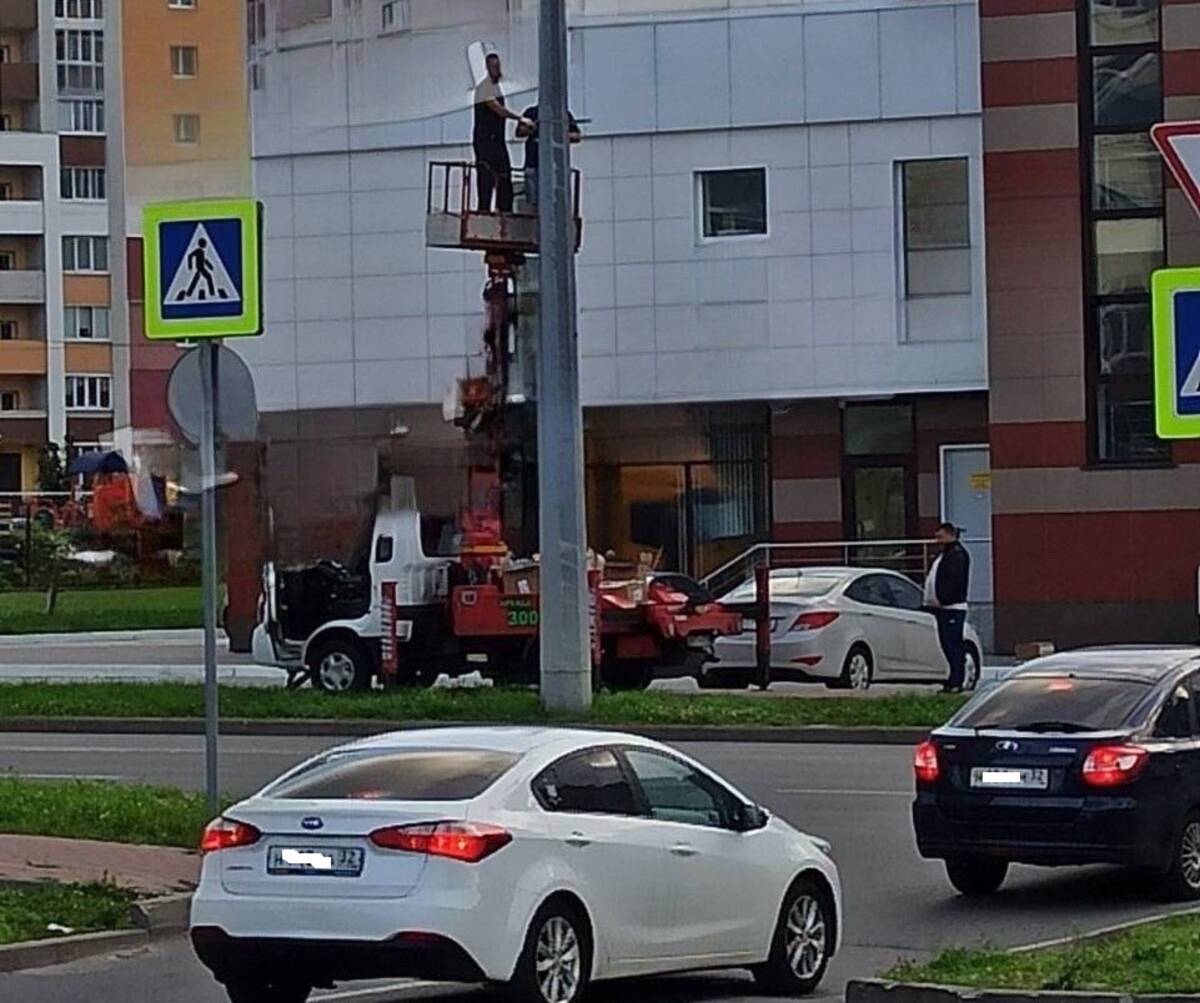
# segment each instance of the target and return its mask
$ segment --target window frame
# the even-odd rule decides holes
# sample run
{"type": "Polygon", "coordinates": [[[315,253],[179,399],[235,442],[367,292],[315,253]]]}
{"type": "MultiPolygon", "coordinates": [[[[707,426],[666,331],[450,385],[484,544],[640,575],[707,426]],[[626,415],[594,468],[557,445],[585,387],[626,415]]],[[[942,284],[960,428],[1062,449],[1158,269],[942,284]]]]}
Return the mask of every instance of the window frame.
{"type": "Polygon", "coordinates": [[[200,115],[196,113],[174,113],[173,118],[173,135],[174,141],[177,145],[190,146],[199,145],[201,133],[200,115]],[[181,138],[181,126],[188,121],[194,122],[195,130],[192,138],[181,138]]]}
{"type": "Polygon", "coordinates": [[[87,96],[102,95],[105,89],[104,30],[95,28],[55,28],[55,62],[57,93],[61,96],[87,96]],[[80,83],[72,84],[70,79],[72,67],[79,70],[80,83]],[[81,54],[86,40],[91,55],[85,59],[81,54]],[[76,43],[76,56],[71,56],[72,42],[76,43]],[[90,76],[90,83],[83,83],[84,76],[90,76]]]}
{"type": "Polygon", "coordinates": [[[90,274],[110,274],[110,249],[107,236],[91,234],[63,234],[62,239],[62,270],[67,273],[90,274]],[[88,267],[81,267],[79,249],[83,246],[88,246],[88,267]],[[100,268],[96,267],[98,246],[102,246],[104,251],[104,266],[100,268]],[[74,249],[71,264],[67,265],[67,255],[68,240],[74,249]]]}
{"type": "Polygon", "coordinates": [[[197,0],[167,0],[167,7],[171,10],[179,10],[189,11],[197,9],[197,0]]]}
{"type": "Polygon", "coordinates": [[[858,604],[872,608],[897,610],[902,608],[891,601],[891,591],[884,586],[884,590],[889,601],[885,602],[872,602],[852,594],[856,586],[862,584],[865,588],[869,582],[872,588],[877,587],[876,583],[885,582],[889,576],[877,571],[872,571],[864,574],[852,580],[845,588],[843,594],[846,598],[858,604]]]}
{"type": "Polygon", "coordinates": [[[107,197],[106,167],[65,165],[60,168],[60,198],[65,201],[78,202],[104,202],[107,197]],[[83,195],[75,194],[82,189],[90,190],[89,194],[83,195]],[[84,184],[79,184],[80,177],[86,179],[84,184]],[[69,180],[70,184],[65,184],[69,180]]]}
{"type": "Polygon", "coordinates": [[[13,195],[14,189],[12,183],[8,181],[0,181],[0,201],[8,201],[13,200],[13,195]]]}
{"type": "Polygon", "coordinates": [[[0,262],[8,262],[7,266],[0,267],[0,271],[17,271],[17,259],[15,251],[7,249],[0,249],[0,262]]]}
{"type": "Polygon", "coordinates": [[[1150,305],[1150,292],[1099,293],[1096,223],[1140,219],[1158,220],[1162,223],[1164,263],[1169,264],[1165,201],[1166,185],[1165,166],[1162,166],[1164,200],[1158,207],[1097,209],[1096,204],[1095,137],[1106,135],[1144,134],[1153,122],[1131,125],[1100,125],[1095,123],[1094,59],[1101,56],[1156,53],[1159,61],[1159,89],[1157,110],[1152,116],[1157,122],[1164,118],[1162,4],[1156,5],[1157,37],[1154,41],[1117,44],[1093,44],[1091,37],[1093,3],[1077,5],[1076,20],[1079,85],[1078,122],[1082,242],[1083,292],[1084,379],[1087,466],[1124,469],[1167,467],[1174,465],[1170,443],[1160,439],[1158,450],[1140,455],[1121,455],[1116,451],[1106,454],[1101,449],[1105,426],[1100,400],[1102,386],[1139,395],[1149,403],[1153,422],[1153,370],[1148,364],[1146,373],[1102,373],[1100,309],[1112,305],[1150,305]]]}
{"type": "Polygon", "coordinates": [[[951,156],[939,155],[910,157],[894,161],[894,182],[896,190],[896,203],[898,217],[896,221],[900,254],[898,259],[900,302],[905,303],[911,300],[926,300],[953,297],[972,297],[976,295],[978,282],[975,265],[975,240],[972,195],[972,172],[971,157],[965,154],[951,156]],[[909,247],[909,207],[907,199],[908,182],[907,169],[910,165],[939,162],[961,163],[965,171],[967,236],[965,243],[957,243],[914,249],[909,247]],[[910,255],[938,251],[966,251],[968,284],[965,290],[938,292],[911,292],[909,288],[910,255]]]}
{"type": "Polygon", "coordinates": [[[111,374],[93,373],[65,373],[64,378],[64,410],[69,413],[108,413],[113,411],[113,379],[111,374]],[[72,393],[73,381],[77,381],[74,386],[83,387],[85,400],[94,396],[94,403],[69,403],[71,397],[76,396],[72,393]],[[101,403],[103,395],[101,389],[107,383],[108,404],[101,403]],[[94,395],[88,392],[94,387],[95,391],[94,395]],[[91,381],[95,381],[94,386],[91,381]]]}
{"type": "Polygon", "coordinates": [[[103,6],[103,0],[56,0],[54,14],[56,20],[76,20],[102,21],[104,17],[103,6]],[[79,4],[80,13],[71,13],[70,8],[75,3],[79,4]],[[86,6],[91,12],[86,14],[81,11],[86,6]]]}
{"type": "Polygon", "coordinates": [[[181,80],[196,79],[199,75],[199,47],[195,45],[169,45],[169,66],[173,79],[181,80]],[[187,72],[187,57],[190,52],[192,64],[191,72],[187,72]]]}
{"type": "Polygon", "coordinates": [[[110,307],[87,304],[81,305],[69,304],[64,307],[64,339],[68,341],[91,342],[106,343],[111,341],[111,312],[110,307]],[[90,321],[89,328],[93,333],[86,336],[81,335],[79,319],[81,311],[89,311],[90,321]],[[96,319],[97,311],[101,311],[105,318],[104,333],[101,337],[95,333],[98,327],[96,319]],[[69,321],[74,314],[74,324],[69,321]]]}
{"type": "Polygon", "coordinates": [[[726,784],[708,772],[682,757],[664,750],[642,746],[628,745],[618,747],[618,755],[634,787],[635,797],[644,813],[646,821],[671,825],[683,825],[708,831],[738,832],[736,821],[738,809],[749,807],[746,801],[726,784]],[[703,823],[655,817],[652,804],[628,755],[634,752],[667,760],[682,766],[702,781],[701,788],[706,787],[718,792],[728,800],[731,814],[727,824],[709,825],[703,823]]]}
{"type": "Polygon", "coordinates": [[[106,122],[105,101],[103,97],[72,95],[58,95],[58,133],[65,135],[106,135],[106,122]],[[64,126],[63,121],[64,106],[70,109],[70,126],[64,126]]]}
{"type": "Polygon", "coordinates": [[[21,411],[21,394],[19,390],[15,389],[4,389],[0,391],[0,412],[14,412],[21,411]],[[12,407],[6,407],[4,403],[6,397],[12,401],[12,407]]]}
{"type": "Polygon", "coordinates": [[[734,241],[761,241],[770,239],[771,234],[770,211],[771,201],[769,164],[764,163],[753,163],[715,167],[697,168],[692,173],[696,241],[701,245],[734,241]],[[706,233],[708,216],[705,179],[714,175],[743,172],[760,171],[763,178],[763,230],[759,232],[747,232],[710,235],[706,233]]]}
{"type": "Polygon", "coordinates": [[[17,320],[10,318],[2,318],[0,321],[0,341],[10,341],[19,340],[19,330],[17,320]]]}

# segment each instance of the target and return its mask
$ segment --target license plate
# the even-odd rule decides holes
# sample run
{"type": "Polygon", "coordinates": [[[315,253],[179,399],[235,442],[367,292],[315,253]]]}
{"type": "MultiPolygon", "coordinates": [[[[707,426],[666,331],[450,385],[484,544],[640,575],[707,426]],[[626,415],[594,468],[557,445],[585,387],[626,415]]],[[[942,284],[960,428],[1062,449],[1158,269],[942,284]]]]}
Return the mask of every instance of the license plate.
{"type": "Polygon", "coordinates": [[[971,771],[970,781],[973,788],[1027,789],[1047,790],[1049,777],[1047,768],[1008,768],[974,767],[971,771]]]}
{"type": "Polygon", "coordinates": [[[342,877],[358,877],[363,869],[364,851],[360,848],[346,847],[326,848],[270,846],[268,852],[268,873],[278,875],[308,875],[342,877]]]}

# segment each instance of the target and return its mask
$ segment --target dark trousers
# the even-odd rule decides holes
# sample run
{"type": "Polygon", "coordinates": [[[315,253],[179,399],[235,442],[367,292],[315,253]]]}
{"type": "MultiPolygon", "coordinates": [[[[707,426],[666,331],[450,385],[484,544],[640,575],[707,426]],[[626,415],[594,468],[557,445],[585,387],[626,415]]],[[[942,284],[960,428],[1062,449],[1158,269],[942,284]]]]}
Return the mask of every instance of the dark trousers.
{"type": "Polygon", "coordinates": [[[938,609],[933,612],[936,619],[940,646],[949,666],[949,677],[947,683],[948,688],[962,688],[965,678],[965,654],[964,633],[966,614],[961,610],[938,609]]]}
{"type": "Polygon", "coordinates": [[[508,214],[513,210],[514,197],[510,161],[507,145],[502,142],[476,141],[474,147],[476,166],[477,211],[492,212],[493,191],[496,198],[496,210],[508,214]]]}

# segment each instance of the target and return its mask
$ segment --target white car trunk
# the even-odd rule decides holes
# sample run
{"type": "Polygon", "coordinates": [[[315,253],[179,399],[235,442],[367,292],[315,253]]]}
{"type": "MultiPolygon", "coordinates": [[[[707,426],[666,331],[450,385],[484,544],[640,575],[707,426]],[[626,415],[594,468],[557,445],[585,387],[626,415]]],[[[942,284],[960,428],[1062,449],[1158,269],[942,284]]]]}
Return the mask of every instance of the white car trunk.
{"type": "Polygon", "coordinates": [[[218,852],[221,886],[230,894],[314,898],[400,898],[410,895],[419,884],[426,865],[427,855],[379,848],[369,840],[370,832],[390,826],[423,824],[466,817],[463,802],[400,802],[396,801],[259,799],[240,805],[228,816],[258,828],[263,836],[252,846],[218,852]]]}

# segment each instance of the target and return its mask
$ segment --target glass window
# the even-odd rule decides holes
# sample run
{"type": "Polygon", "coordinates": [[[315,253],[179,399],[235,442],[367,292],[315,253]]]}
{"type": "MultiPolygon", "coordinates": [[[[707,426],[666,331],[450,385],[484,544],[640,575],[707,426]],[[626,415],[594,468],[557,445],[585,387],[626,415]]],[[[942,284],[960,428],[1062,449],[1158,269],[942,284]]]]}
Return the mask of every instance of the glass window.
{"type": "Polygon", "coordinates": [[[68,375],[65,379],[65,405],[68,410],[111,410],[111,376],[94,376],[68,375]]]}
{"type": "Polygon", "coordinates": [[[846,591],[846,596],[854,601],[869,605],[890,607],[896,605],[895,596],[885,576],[875,574],[865,576],[855,581],[846,591]]]}
{"type": "Polygon", "coordinates": [[[1148,290],[1151,273],[1165,264],[1164,229],[1162,218],[1102,220],[1095,223],[1096,292],[1099,296],[1143,292],[1148,290]]]}
{"type": "Polygon", "coordinates": [[[845,454],[850,456],[909,454],[913,447],[913,412],[910,405],[872,404],[848,405],[843,411],[843,438],[845,454]]]}
{"type": "Polygon", "coordinates": [[[1150,373],[1151,351],[1151,314],[1149,302],[1105,304],[1098,308],[1099,355],[1099,370],[1102,376],[1115,375],[1137,375],[1150,373]]]}
{"type": "Polygon", "coordinates": [[[0,320],[0,341],[4,341],[15,340],[17,336],[17,322],[14,320],[0,320]]]}
{"type": "Polygon", "coordinates": [[[168,0],[168,7],[174,9],[194,9],[196,5],[196,0],[168,0]]]}
{"type": "Polygon", "coordinates": [[[392,561],[394,554],[394,541],[392,536],[380,536],[376,542],[375,563],[386,563],[392,561]]]}
{"type": "Polygon", "coordinates": [[[0,411],[15,411],[20,409],[20,397],[18,391],[7,390],[5,391],[0,391],[0,411]]]}
{"type": "Polygon", "coordinates": [[[596,749],[572,755],[558,762],[543,772],[535,782],[534,789],[539,801],[547,810],[564,812],[633,815],[638,813],[632,788],[615,754],[609,749],[596,749]]]}
{"type": "Polygon", "coordinates": [[[1125,134],[1102,134],[1094,137],[1093,185],[1093,209],[1100,211],[1156,209],[1163,205],[1163,175],[1161,157],[1147,136],[1141,132],[1125,134]]]}
{"type": "Polygon", "coordinates": [[[105,307],[83,307],[71,306],[65,308],[65,336],[69,339],[96,340],[108,340],[110,336],[109,318],[109,309],[105,307]]]}
{"type": "Polygon", "coordinates": [[[1163,738],[1186,739],[1192,737],[1192,701],[1190,689],[1185,683],[1176,688],[1168,698],[1160,712],[1155,725],[1154,736],[1163,738]]]}
{"type": "Polygon", "coordinates": [[[195,114],[180,114],[173,117],[174,132],[175,142],[182,144],[192,144],[199,142],[200,126],[200,116],[195,114]]]}
{"type": "Polygon", "coordinates": [[[333,753],[314,760],[266,789],[263,796],[286,799],[350,799],[408,801],[460,801],[477,797],[489,788],[518,761],[519,755],[500,751],[468,749],[426,749],[404,750],[372,749],[333,753]]]}
{"type": "Polygon", "coordinates": [[[625,754],[645,796],[651,817],[657,820],[717,828],[735,828],[738,802],[731,792],[687,764],[663,754],[646,750],[628,749],[625,754]]]}
{"type": "MultiPolygon", "coordinates": [[[[770,580],[769,592],[772,598],[816,598],[826,595],[845,579],[845,575],[787,571],[782,573],[773,573],[770,580]]],[[[738,586],[722,599],[734,602],[753,601],[756,595],[756,584],[753,578],[738,586]]]]}
{"type": "Polygon", "coordinates": [[[186,78],[195,77],[198,73],[198,48],[194,46],[170,46],[170,57],[171,69],[173,76],[186,78]]]}
{"type": "Polygon", "coordinates": [[[1155,459],[1166,455],[1168,445],[1156,436],[1151,380],[1148,375],[1140,379],[1102,380],[1097,388],[1097,425],[1099,454],[1104,460],[1129,461],[1155,459]]]}
{"type": "Polygon", "coordinates": [[[1124,45],[1156,42],[1159,37],[1159,0],[1090,0],[1090,39],[1093,46],[1124,45]]]}
{"type": "Polygon", "coordinates": [[[921,589],[907,579],[898,577],[888,576],[884,580],[884,586],[890,591],[892,598],[892,604],[898,608],[910,611],[918,611],[924,608],[924,595],[921,589]]]}
{"type": "Polygon", "coordinates": [[[12,271],[16,269],[16,257],[15,252],[4,250],[0,250],[0,271],[12,271]]]}
{"type": "Polygon", "coordinates": [[[1093,125],[1102,127],[1143,126],[1148,127],[1162,119],[1162,109],[1159,56],[1158,52],[1138,53],[1118,53],[1093,56],[1093,125]]]}
{"type": "Polygon", "coordinates": [[[107,238],[95,236],[63,236],[63,271],[84,272],[108,272],[108,262],[107,238]]]}
{"type": "Polygon", "coordinates": [[[59,92],[89,92],[102,91],[104,86],[103,69],[103,31],[59,29],[56,33],[57,79],[59,92]]]}
{"type": "Polygon", "coordinates": [[[104,101],[97,99],[67,99],[59,101],[59,127],[61,132],[74,133],[101,134],[105,130],[104,101]]]}
{"type": "Polygon", "coordinates": [[[702,212],[702,234],[706,238],[767,234],[766,173],[764,168],[700,172],[699,177],[702,212]]]}
{"type": "Polygon", "coordinates": [[[60,194],[64,200],[85,200],[100,201],[106,197],[106,184],[105,169],[97,167],[63,167],[60,171],[60,194]]]}
{"type": "Polygon", "coordinates": [[[962,294],[971,291],[969,175],[968,161],[964,158],[913,161],[901,164],[903,227],[905,243],[905,284],[907,296],[962,294]]]}
{"type": "Polygon", "coordinates": [[[1121,727],[1128,721],[1150,690],[1149,684],[1136,680],[1031,675],[1011,677],[1001,682],[972,701],[951,719],[950,726],[968,728],[1043,731],[1097,731],[1121,727]]]}

